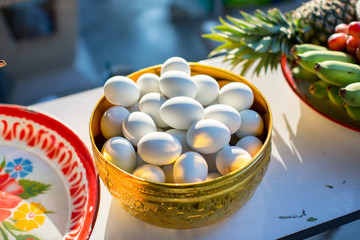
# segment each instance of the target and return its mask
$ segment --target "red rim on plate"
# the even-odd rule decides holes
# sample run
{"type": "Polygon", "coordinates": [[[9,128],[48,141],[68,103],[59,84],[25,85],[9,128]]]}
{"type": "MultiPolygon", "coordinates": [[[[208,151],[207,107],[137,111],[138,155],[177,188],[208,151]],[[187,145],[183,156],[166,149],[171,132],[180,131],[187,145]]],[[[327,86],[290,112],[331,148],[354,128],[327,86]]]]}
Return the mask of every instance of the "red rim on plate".
{"type": "MultiPolygon", "coordinates": [[[[58,168],[58,172],[67,187],[66,189],[70,206],[67,227],[62,239],[70,240],[75,239],[89,239],[96,220],[100,199],[99,180],[91,154],[80,138],[70,129],[60,122],[49,116],[32,110],[26,107],[14,105],[0,104],[0,142],[18,145],[33,152],[37,152],[44,155],[52,164],[58,168]]],[[[0,168],[4,168],[4,163],[0,168]]]]}
{"type": "MultiPolygon", "coordinates": [[[[281,59],[281,68],[287,82],[295,94],[307,105],[316,112],[328,119],[342,126],[358,132],[360,132],[360,122],[357,123],[353,120],[347,117],[340,119],[335,113],[331,115],[331,111],[325,111],[324,105],[323,107],[320,103],[313,101],[309,95],[309,93],[304,90],[301,90],[300,86],[301,80],[297,81],[293,76],[292,71],[288,62],[286,55],[283,55],[281,59]]],[[[328,109],[332,108],[338,111],[335,106],[333,107],[329,103],[327,107],[328,109]]]]}

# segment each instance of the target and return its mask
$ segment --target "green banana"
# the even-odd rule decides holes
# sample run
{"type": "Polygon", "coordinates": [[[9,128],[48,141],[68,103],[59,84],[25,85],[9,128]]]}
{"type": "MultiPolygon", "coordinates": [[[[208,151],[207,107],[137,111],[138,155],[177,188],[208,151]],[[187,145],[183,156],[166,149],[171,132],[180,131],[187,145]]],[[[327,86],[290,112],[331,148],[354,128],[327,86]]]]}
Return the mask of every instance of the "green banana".
{"type": "Polygon", "coordinates": [[[349,117],[353,119],[353,120],[360,121],[360,107],[350,106],[345,102],[344,101],[344,106],[349,117]]]}
{"type": "Polygon", "coordinates": [[[316,74],[309,71],[305,69],[298,65],[299,66],[295,66],[292,70],[293,75],[295,79],[301,80],[305,80],[314,81],[319,80],[319,78],[316,74]]]}
{"type": "Polygon", "coordinates": [[[336,61],[322,61],[324,62],[319,62],[315,64],[314,69],[317,75],[323,80],[333,85],[342,87],[352,83],[360,81],[360,65],[346,62],[336,61]]]}
{"type": "Polygon", "coordinates": [[[355,58],[351,55],[347,53],[339,51],[319,51],[315,50],[317,51],[309,51],[299,54],[296,55],[298,56],[294,59],[298,64],[307,70],[311,72],[315,73],[314,67],[316,63],[327,61],[331,60],[344,62],[347,63],[356,63],[356,62],[355,58]]]}
{"type": "MultiPolygon", "coordinates": [[[[343,100],[345,102],[350,106],[355,106],[360,107],[360,82],[355,82],[356,83],[352,83],[343,88],[340,88],[339,93],[340,96],[343,100]]],[[[360,81],[360,79],[358,80],[360,81]]]]}
{"type": "Polygon", "coordinates": [[[307,43],[303,43],[305,44],[297,44],[292,47],[291,51],[294,57],[296,57],[298,53],[299,54],[310,51],[318,50],[323,51],[327,51],[328,49],[326,47],[318,45],[307,43]]]}
{"type": "Polygon", "coordinates": [[[344,107],[342,98],[340,97],[339,92],[339,87],[331,85],[329,85],[326,89],[328,97],[330,101],[331,102],[336,106],[343,108],[344,107]]]}
{"type": "Polygon", "coordinates": [[[328,98],[327,90],[326,90],[329,85],[329,84],[321,80],[320,80],[313,83],[309,86],[309,90],[312,95],[318,98],[320,98],[324,99],[328,98]]]}

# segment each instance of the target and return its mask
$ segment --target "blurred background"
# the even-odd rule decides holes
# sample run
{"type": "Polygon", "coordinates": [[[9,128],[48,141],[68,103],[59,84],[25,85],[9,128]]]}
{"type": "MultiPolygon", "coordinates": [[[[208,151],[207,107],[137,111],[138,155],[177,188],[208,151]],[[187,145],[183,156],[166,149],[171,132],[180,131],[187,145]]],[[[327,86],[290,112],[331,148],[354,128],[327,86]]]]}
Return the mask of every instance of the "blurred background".
{"type": "Polygon", "coordinates": [[[277,7],[285,11],[294,9],[300,5],[302,1],[298,0],[145,0],[126,1],[122,0],[0,0],[0,59],[6,60],[7,66],[0,69],[0,102],[27,105],[56,98],[81,91],[101,86],[110,75],[117,74],[124,75],[143,68],[163,63],[167,59],[174,56],[179,56],[189,61],[199,61],[207,58],[208,53],[215,47],[217,43],[201,38],[201,34],[209,32],[211,28],[219,23],[218,17],[227,15],[238,16],[240,10],[252,12],[257,8],[266,9],[272,7],[277,7]]]}

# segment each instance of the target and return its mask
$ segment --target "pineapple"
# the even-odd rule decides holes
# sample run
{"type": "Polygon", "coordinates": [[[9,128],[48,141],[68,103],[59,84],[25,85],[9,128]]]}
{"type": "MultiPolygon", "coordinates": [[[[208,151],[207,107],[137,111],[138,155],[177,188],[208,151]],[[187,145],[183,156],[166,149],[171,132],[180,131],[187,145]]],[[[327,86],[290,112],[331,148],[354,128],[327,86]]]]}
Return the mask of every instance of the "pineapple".
{"type": "Polygon", "coordinates": [[[204,34],[203,37],[222,42],[222,44],[210,52],[209,57],[225,52],[225,61],[229,62],[231,66],[235,67],[242,63],[242,70],[240,74],[244,75],[250,68],[253,64],[257,64],[254,71],[258,76],[261,70],[276,69],[283,53],[291,59],[291,49],[295,44],[310,43],[321,45],[326,45],[326,41],[329,35],[333,33],[336,25],[340,23],[347,23],[356,20],[356,14],[355,7],[357,0],[311,0],[295,10],[284,14],[278,9],[270,9],[266,13],[260,10],[255,11],[253,15],[241,11],[242,19],[227,16],[228,22],[220,18],[221,25],[214,27],[211,34],[204,34]]]}

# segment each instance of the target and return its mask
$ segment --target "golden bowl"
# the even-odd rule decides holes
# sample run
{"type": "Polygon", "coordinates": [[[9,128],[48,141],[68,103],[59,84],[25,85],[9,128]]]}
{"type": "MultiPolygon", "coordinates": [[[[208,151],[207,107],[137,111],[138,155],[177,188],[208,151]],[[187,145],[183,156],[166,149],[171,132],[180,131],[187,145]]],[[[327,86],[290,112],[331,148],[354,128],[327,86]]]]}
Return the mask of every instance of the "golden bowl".
{"type": "MultiPolygon", "coordinates": [[[[190,63],[192,75],[206,74],[215,78],[221,87],[230,82],[244,82],[253,90],[255,99],[251,109],[255,110],[263,117],[265,127],[261,139],[264,144],[260,150],[253,159],[245,168],[237,170],[213,180],[199,183],[183,184],[155,183],[138,178],[120,169],[103,157],[100,151],[105,140],[100,131],[100,119],[104,112],[113,105],[102,96],[93,111],[90,121],[90,136],[96,167],[102,180],[109,191],[119,202],[124,209],[134,216],[148,223],[162,227],[178,229],[185,229],[206,226],[220,221],[228,217],[241,208],[252,196],[266,173],[270,161],[272,122],[272,115],[268,104],[262,93],[242,77],[224,69],[195,63],[190,63]]],[[[127,76],[135,81],[144,73],[154,73],[160,76],[161,65],[157,65],[133,73],[127,76]]]]}

